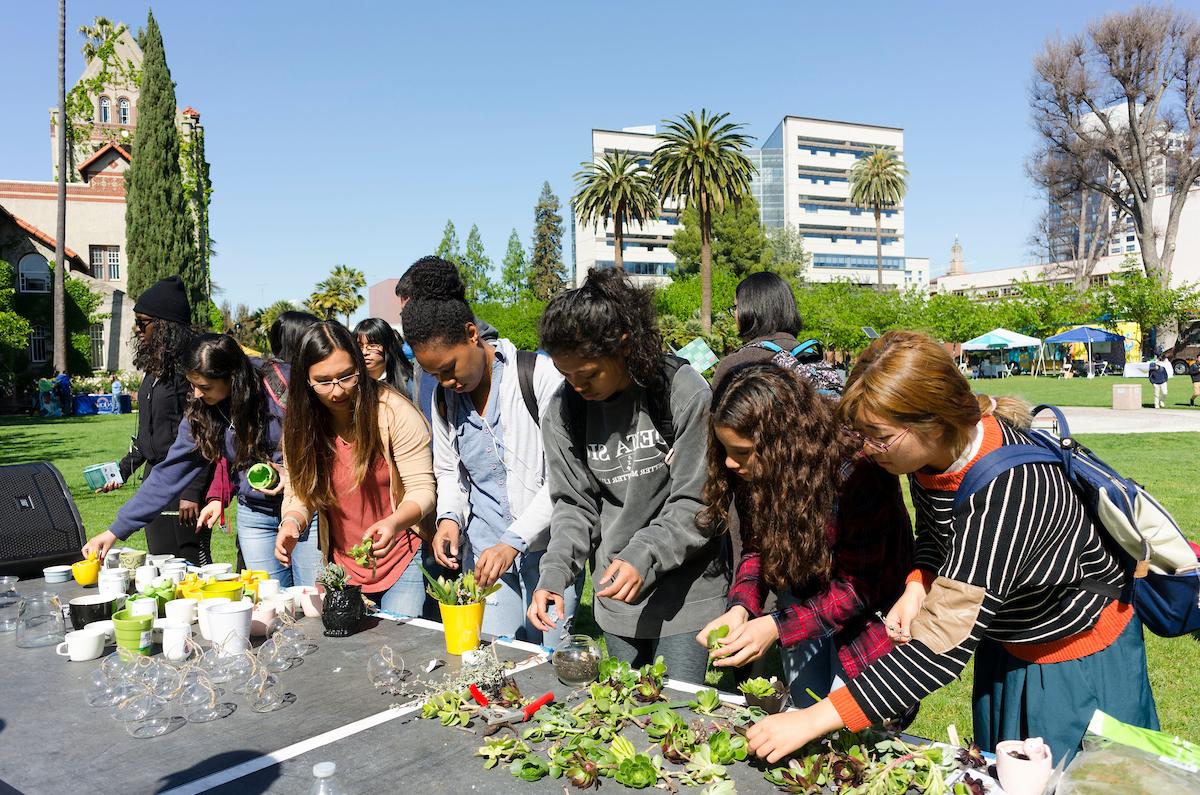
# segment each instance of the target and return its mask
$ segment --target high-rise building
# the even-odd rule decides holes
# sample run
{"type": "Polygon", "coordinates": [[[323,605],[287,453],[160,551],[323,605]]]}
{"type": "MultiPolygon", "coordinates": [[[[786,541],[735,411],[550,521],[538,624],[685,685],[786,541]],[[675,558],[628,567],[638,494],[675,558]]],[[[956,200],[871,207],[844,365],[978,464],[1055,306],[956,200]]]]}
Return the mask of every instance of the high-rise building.
{"type": "MultiPolygon", "coordinates": [[[[750,191],[759,204],[761,221],[766,228],[792,227],[799,231],[812,261],[804,277],[813,281],[846,280],[862,284],[876,283],[876,231],[871,209],[854,207],[849,200],[849,171],[857,160],[879,147],[895,149],[903,160],[903,130],[898,128],[788,116],[783,118],[761,147],[745,151],[756,168],[750,191]]],[[[667,245],[679,222],[679,209],[668,205],[659,218],[642,228],[631,224],[624,241],[625,268],[637,279],[649,281],[665,280],[675,263],[667,245]]],[[[929,277],[928,259],[905,256],[903,205],[885,209],[881,219],[884,283],[895,288],[925,287],[929,277]]],[[[590,267],[612,267],[613,258],[612,224],[595,229],[574,222],[575,282],[580,283],[590,267]]],[[[618,131],[592,130],[592,156],[598,161],[606,151],[622,150],[649,157],[660,143],[654,127],[633,127],[618,131]]]]}

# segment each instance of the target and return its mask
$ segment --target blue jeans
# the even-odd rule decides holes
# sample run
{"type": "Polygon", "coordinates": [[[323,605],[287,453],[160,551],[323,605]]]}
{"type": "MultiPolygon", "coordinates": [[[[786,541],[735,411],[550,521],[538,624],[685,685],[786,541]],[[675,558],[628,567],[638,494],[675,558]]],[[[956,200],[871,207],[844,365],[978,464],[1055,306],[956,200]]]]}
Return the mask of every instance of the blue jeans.
{"type": "Polygon", "coordinates": [[[421,556],[418,552],[395,583],[385,591],[379,592],[363,593],[369,598],[382,610],[399,616],[420,617],[425,599],[424,579],[420,570],[421,556]]]}
{"type": "MultiPolygon", "coordinates": [[[[491,635],[523,641],[554,648],[561,639],[564,622],[560,615],[555,627],[545,634],[532,625],[527,618],[527,611],[539,579],[539,565],[544,554],[543,550],[531,553],[519,553],[512,567],[497,581],[503,586],[486,600],[482,631],[491,635]]],[[[565,616],[574,616],[578,603],[578,594],[582,580],[582,573],[575,584],[569,585],[563,595],[565,616]]],[[[468,541],[460,546],[462,571],[473,571],[475,564],[475,554],[468,541]]]]}
{"type": "MultiPolygon", "coordinates": [[[[812,706],[814,702],[809,690],[821,698],[827,697],[838,677],[845,678],[836,651],[836,647],[832,638],[815,638],[789,646],[779,645],[785,679],[789,688],[792,704],[798,708],[812,706]]],[[[779,609],[799,602],[790,593],[778,595],[779,609]]]]}
{"type": "Polygon", "coordinates": [[[237,537],[248,569],[267,571],[270,578],[279,580],[282,588],[294,585],[315,585],[316,574],[320,564],[320,555],[317,544],[316,517],[301,534],[300,539],[292,553],[292,564],[287,568],[273,556],[280,519],[278,515],[259,512],[239,502],[237,508],[237,537]]]}

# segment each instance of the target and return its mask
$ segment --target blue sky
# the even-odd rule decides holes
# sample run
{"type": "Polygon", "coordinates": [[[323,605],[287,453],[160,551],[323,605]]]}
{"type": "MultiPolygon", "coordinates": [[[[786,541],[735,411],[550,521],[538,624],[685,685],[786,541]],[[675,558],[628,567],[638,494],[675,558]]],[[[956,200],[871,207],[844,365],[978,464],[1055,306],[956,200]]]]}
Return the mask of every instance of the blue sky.
{"type": "MultiPolygon", "coordinates": [[[[259,306],[280,298],[301,298],[338,262],[362,268],[370,283],[396,275],[438,244],[447,217],[455,221],[461,242],[477,222],[489,255],[498,263],[513,227],[528,247],[535,201],[545,179],[565,203],[580,160],[589,157],[590,129],[650,124],[700,106],[728,112],[761,142],[785,113],[904,127],[911,178],[906,213],[908,255],[930,257],[934,275],[945,270],[953,237],[961,236],[968,269],[1003,268],[1029,259],[1027,240],[1040,205],[1022,169],[1034,142],[1027,101],[1032,58],[1047,36],[1081,31],[1089,19],[1132,3],[1090,2],[861,2],[808,9],[809,3],[626,2],[456,3],[209,0],[203,3],[160,2],[156,8],[180,105],[201,111],[214,185],[211,228],[218,250],[213,276],[229,300],[259,306]]],[[[0,126],[0,179],[50,179],[47,111],[55,97],[57,3],[20,1],[5,8],[5,123],[0,126]]],[[[76,27],[101,14],[139,28],[149,5],[143,0],[68,0],[68,80],[74,82],[83,69],[76,27]]]]}

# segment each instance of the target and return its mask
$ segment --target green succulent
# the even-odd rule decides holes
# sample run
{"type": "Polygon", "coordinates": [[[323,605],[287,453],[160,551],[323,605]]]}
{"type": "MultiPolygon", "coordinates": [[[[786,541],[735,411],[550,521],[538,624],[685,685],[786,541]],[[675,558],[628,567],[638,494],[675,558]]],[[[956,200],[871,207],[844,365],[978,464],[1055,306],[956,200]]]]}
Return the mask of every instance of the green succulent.
{"type": "Polygon", "coordinates": [[[523,780],[533,782],[541,779],[549,774],[549,763],[537,755],[527,755],[512,761],[509,767],[510,773],[514,776],[523,780]]]}
{"type": "Polygon", "coordinates": [[[657,783],[659,776],[659,768],[647,754],[637,754],[631,757],[623,759],[619,764],[615,773],[615,780],[629,788],[640,789],[650,787],[657,783]]]}
{"type": "Polygon", "coordinates": [[[705,689],[697,692],[695,700],[690,703],[692,710],[701,715],[709,716],[713,715],[721,708],[722,704],[719,695],[716,690],[710,689],[705,689]]]}

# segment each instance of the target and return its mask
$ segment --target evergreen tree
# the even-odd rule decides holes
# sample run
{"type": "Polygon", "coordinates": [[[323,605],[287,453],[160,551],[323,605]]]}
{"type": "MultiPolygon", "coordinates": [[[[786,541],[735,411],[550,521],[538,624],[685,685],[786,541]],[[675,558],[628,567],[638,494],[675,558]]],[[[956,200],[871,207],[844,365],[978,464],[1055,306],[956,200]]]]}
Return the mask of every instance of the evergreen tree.
{"type": "Polygon", "coordinates": [[[565,270],[562,260],[562,218],[559,213],[560,203],[558,198],[551,190],[549,182],[545,182],[535,209],[535,224],[531,260],[528,271],[528,282],[533,295],[540,300],[548,300],[563,288],[566,278],[565,270]]]}
{"type": "Polygon", "coordinates": [[[125,176],[127,200],[126,227],[128,263],[128,292],[135,301],[146,288],[164,277],[179,274],[186,284],[195,322],[208,325],[208,303],[205,278],[198,265],[191,211],[183,191],[180,167],[180,139],[175,123],[176,103],[174,87],[166,61],[161,32],[151,12],[140,42],[144,57],[132,162],[125,176]]]}
{"type": "Polygon", "coordinates": [[[444,230],[442,239],[435,251],[436,256],[453,263],[457,266],[461,265],[462,257],[459,246],[456,230],[452,220],[447,220],[444,230]]]}
{"type": "Polygon", "coordinates": [[[500,299],[510,304],[519,301],[523,295],[528,293],[526,254],[515,227],[511,232],[503,262],[500,285],[498,291],[500,299]]]}
{"type": "MultiPolygon", "coordinates": [[[[763,268],[769,259],[767,238],[760,221],[758,204],[752,196],[746,195],[739,202],[726,204],[724,208],[713,213],[711,224],[711,255],[714,269],[727,269],[740,277],[763,268]]],[[[681,224],[667,246],[676,259],[676,273],[685,274],[700,273],[702,241],[698,208],[690,204],[682,213],[681,224]]]]}
{"type": "Polygon", "coordinates": [[[490,299],[494,291],[490,278],[491,260],[487,257],[477,225],[472,225],[467,239],[465,252],[459,265],[461,275],[466,285],[468,303],[484,302],[490,299]]]}

